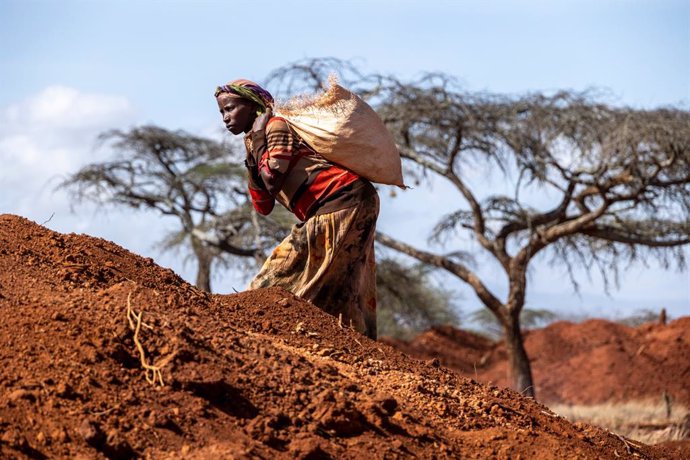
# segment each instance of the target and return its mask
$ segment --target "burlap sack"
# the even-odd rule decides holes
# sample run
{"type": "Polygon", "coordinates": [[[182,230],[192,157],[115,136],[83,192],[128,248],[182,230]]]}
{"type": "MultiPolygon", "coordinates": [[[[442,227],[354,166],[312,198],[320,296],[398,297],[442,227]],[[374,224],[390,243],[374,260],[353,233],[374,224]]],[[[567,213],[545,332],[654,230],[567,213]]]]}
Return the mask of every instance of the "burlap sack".
{"type": "Polygon", "coordinates": [[[374,110],[358,96],[339,85],[332,80],[330,87],[323,93],[313,98],[294,100],[285,105],[276,107],[276,115],[283,117],[295,130],[309,146],[329,160],[342,166],[373,182],[404,187],[400,155],[392,136],[374,110]]]}

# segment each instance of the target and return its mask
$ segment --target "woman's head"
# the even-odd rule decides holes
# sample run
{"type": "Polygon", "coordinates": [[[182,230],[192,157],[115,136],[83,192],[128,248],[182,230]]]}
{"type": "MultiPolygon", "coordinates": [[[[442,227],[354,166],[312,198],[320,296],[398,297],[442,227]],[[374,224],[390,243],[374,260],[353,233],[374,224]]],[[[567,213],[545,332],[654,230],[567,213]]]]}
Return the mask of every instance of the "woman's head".
{"type": "Polygon", "coordinates": [[[245,132],[249,132],[257,115],[265,111],[267,107],[272,107],[273,103],[273,98],[270,93],[255,83],[244,79],[239,79],[217,88],[215,94],[216,99],[224,122],[227,128],[231,133],[236,135],[245,132]]]}

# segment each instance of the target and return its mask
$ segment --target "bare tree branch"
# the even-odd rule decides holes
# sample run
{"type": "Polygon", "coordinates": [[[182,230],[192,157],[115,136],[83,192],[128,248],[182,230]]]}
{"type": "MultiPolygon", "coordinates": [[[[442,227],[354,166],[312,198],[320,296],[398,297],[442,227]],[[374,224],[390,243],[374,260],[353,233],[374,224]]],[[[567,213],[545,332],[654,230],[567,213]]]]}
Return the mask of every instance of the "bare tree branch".
{"type": "Polygon", "coordinates": [[[452,261],[447,257],[437,255],[417,249],[411,246],[396,240],[378,231],[375,238],[379,243],[408,255],[428,264],[442,268],[457,276],[471,286],[477,295],[487,307],[493,311],[498,312],[501,303],[490,291],[473,272],[463,265],[452,261]]]}

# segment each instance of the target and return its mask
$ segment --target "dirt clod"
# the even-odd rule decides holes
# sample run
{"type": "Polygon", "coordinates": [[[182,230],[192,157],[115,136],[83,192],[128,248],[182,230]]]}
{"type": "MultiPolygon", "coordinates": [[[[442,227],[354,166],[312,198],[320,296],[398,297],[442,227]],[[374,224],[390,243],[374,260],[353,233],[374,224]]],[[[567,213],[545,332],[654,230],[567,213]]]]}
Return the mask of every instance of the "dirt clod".
{"type": "Polygon", "coordinates": [[[102,446],[106,439],[106,436],[98,423],[92,420],[84,419],[77,429],[77,432],[84,441],[91,446],[98,448],[102,446]]]}
{"type": "MultiPolygon", "coordinates": [[[[281,289],[272,288],[227,295],[210,295],[199,291],[171,272],[110,242],[84,235],[59,234],[20,217],[0,214],[0,316],[0,458],[262,458],[266,459],[367,458],[616,458],[613,451],[624,452],[620,438],[592,426],[585,432],[563,419],[550,416],[542,405],[508,390],[498,390],[464,378],[442,366],[417,361],[384,344],[367,339],[314,306],[281,289]],[[143,311],[136,340],[127,315],[128,298],[136,315],[143,311]],[[162,378],[151,383],[143,364],[156,366],[162,378]]],[[[672,447],[630,446],[632,452],[646,458],[682,458],[672,447]]]]}
{"type": "Polygon", "coordinates": [[[13,403],[18,401],[22,399],[29,401],[36,401],[36,396],[35,392],[24,389],[18,389],[11,392],[7,395],[6,400],[13,403]]]}

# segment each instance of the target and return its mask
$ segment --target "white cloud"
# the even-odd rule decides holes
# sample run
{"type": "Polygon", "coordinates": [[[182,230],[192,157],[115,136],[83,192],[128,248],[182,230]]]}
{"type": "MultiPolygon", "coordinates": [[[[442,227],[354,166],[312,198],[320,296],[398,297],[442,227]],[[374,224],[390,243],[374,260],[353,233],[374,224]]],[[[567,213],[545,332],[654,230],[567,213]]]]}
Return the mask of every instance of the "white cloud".
{"type": "Polygon", "coordinates": [[[95,137],[101,132],[133,121],[134,111],[129,101],[124,97],[108,95],[83,93],[75,89],[61,86],[51,86],[26,99],[0,109],[0,160],[4,166],[0,180],[4,181],[10,178],[24,182],[29,179],[26,188],[33,188],[34,184],[56,174],[63,174],[73,170],[92,157],[95,137]]]}
{"type": "Polygon", "coordinates": [[[84,93],[69,87],[56,85],[48,87],[31,97],[5,108],[0,116],[5,123],[12,125],[39,128],[43,125],[50,127],[77,128],[81,130],[89,127],[100,128],[105,124],[127,117],[131,116],[133,111],[130,103],[126,97],[101,94],[84,93]]]}
{"type": "Polygon", "coordinates": [[[99,133],[106,130],[133,124],[135,113],[131,103],[124,97],[110,95],[85,93],[73,88],[61,86],[51,86],[28,98],[0,108],[0,209],[0,213],[18,214],[40,223],[45,222],[54,214],[49,226],[60,231],[82,231],[116,240],[117,226],[109,228],[95,219],[88,220],[71,212],[69,197],[63,191],[53,192],[60,177],[76,170],[95,158],[94,142],[99,133]]]}

